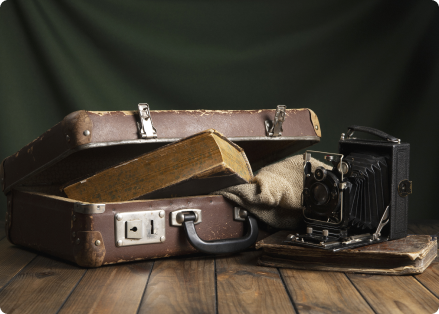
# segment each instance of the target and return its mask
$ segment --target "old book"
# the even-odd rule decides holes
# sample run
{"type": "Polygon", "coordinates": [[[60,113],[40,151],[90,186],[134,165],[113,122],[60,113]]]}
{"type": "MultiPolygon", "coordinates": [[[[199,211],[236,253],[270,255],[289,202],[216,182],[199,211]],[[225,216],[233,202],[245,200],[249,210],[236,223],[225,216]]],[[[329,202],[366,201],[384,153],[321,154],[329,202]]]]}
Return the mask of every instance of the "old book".
{"type": "Polygon", "coordinates": [[[207,194],[216,190],[239,184],[248,183],[253,177],[251,167],[243,150],[237,145],[231,142],[220,133],[213,129],[209,129],[160,148],[97,173],[85,179],[65,187],[64,191],[69,198],[93,203],[100,202],[110,202],[125,201],[135,199],[161,198],[207,194]]]}
{"type": "Polygon", "coordinates": [[[258,262],[260,265],[265,266],[311,270],[335,271],[360,273],[394,275],[417,274],[422,273],[430,264],[435,258],[437,254],[437,240],[428,235],[410,235],[405,238],[342,251],[334,252],[322,249],[295,246],[283,243],[290,231],[280,231],[256,243],[256,249],[262,249],[263,253],[258,262]]]}

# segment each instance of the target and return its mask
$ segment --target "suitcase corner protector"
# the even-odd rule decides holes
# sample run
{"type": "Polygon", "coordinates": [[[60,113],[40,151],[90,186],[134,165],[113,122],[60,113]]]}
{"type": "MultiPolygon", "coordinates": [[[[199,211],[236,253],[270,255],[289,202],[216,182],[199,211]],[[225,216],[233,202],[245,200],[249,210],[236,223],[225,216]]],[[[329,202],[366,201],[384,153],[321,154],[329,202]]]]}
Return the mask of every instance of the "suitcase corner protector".
{"type": "Polygon", "coordinates": [[[80,110],[71,113],[65,117],[62,121],[62,128],[67,141],[70,148],[78,147],[85,144],[89,144],[92,140],[93,132],[93,122],[86,110],[80,110]]]}
{"type": "Polygon", "coordinates": [[[78,231],[73,244],[73,251],[74,259],[77,265],[88,268],[93,267],[100,267],[103,263],[105,257],[106,251],[103,239],[101,233],[97,231],[78,231]]]}

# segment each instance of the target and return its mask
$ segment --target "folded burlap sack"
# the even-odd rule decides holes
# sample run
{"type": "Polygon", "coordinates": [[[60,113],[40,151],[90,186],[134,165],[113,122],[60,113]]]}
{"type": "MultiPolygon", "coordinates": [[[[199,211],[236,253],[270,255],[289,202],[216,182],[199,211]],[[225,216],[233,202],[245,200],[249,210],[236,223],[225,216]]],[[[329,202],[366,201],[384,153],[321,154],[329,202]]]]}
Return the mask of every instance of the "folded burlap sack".
{"type": "MultiPolygon", "coordinates": [[[[301,195],[303,188],[303,155],[298,155],[286,159],[280,162],[265,167],[260,170],[251,183],[233,186],[210,194],[221,195],[246,209],[255,216],[272,227],[282,229],[295,229],[303,219],[301,200],[301,195]]],[[[311,157],[312,172],[319,166],[331,169],[328,165],[311,157]]]]}

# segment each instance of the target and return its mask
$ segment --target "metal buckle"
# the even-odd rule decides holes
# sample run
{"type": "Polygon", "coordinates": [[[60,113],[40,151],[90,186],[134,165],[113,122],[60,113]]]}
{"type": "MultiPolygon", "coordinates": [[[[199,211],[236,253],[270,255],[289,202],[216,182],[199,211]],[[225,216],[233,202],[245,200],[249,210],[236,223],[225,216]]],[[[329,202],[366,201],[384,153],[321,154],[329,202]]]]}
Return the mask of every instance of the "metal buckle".
{"type": "Polygon", "coordinates": [[[285,105],[278,105],[276,110],[274,119],[273,121],[269,121],[269,120],[265,121],[266,132],[268,136],[273,137],[278,137],[282,135],[282,123],[283,123],[285,119],[286,107],[285,105]]]}
{"type": "Polygon", "coordinates": [[[142,138],[157,138],[157,133],[152,123],[152,119],[150,114],[149,105],[145,103],[140,103],[142,104],[138,104],[140,122],[141,123],[137,122],[138,129],[140,134],[142,138]]]}

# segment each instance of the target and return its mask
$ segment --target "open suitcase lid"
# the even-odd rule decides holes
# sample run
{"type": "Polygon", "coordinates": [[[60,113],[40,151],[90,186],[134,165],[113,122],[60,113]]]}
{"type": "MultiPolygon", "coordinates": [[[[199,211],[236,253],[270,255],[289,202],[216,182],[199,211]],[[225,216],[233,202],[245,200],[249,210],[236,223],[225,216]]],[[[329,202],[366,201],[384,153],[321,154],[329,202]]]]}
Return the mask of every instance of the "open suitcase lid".
{"type": "Polygon", "coordinates": [[[14,154],[3,160],[1,167],[2,187],[5,194],[20,186],[59,186],[73,180],[85,177],[183,138],[208,129],[215,129],[243,148],[254,171],[266,165],[279,160],[320,141],[321,133],[319,122],[315,113],[309,109],[288,109],[284,106],[279,106],[275,109],[261,110],[169,110],[149,111],[148,104],[139,104],[139,111],[117,111],[101,112],[80,110],[67,115],[62,121],[14,154]]]}

